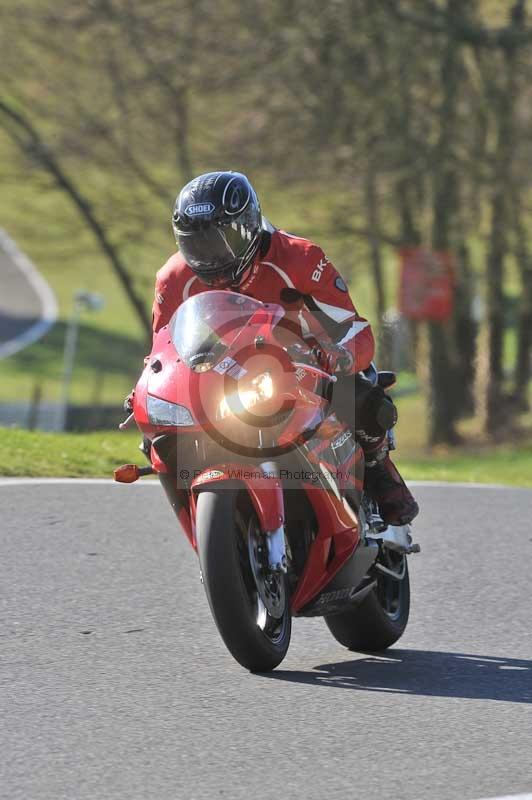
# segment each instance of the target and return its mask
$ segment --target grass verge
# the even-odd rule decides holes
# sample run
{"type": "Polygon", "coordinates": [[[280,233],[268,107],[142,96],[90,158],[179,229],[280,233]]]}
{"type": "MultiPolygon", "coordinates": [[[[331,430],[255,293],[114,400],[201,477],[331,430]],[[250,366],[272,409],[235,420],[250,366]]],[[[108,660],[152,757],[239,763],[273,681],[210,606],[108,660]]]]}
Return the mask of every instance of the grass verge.
{"type": "Polygon", "coordinates": [[[138,433],[123,432],[75,434],[63,434],[0,428],[0,476],[6,477],[17,476],[44,477],[112,477],[113,469],[123,463],[143,463],[143,458],[137,448],[140,438],[138,433]]]}
{"type": "MultiPolygon", "coordinates": [[[[24,431],[16,429],[0,429],[0,476],[69,477],[111,477],[114,468],[123,463],[143,463],[143,458],[137,449],[139,434],[135,432],[122,433],[118,432],[79,434],[60,434],[24,431]]],[[[495,447],[490,450],[463,453],[455,452],[437,453],[429,457],[422,454],[415,456],[409,451],[402,456],[398,453],[397,462],[405,478],[411,480],[427,480],[490,483],[495,483],[513,486],[532,487],[532,444],[521,447],[495,447]]]]}
{"type": "Polygon", "coordinates": [[[408,480],[421,480],[499,484],[511,486],[532,488],[532,446],[522,448],[506,447],[494,448],[492,453],[488,454],[485,450],[477,453],[473,452],[444,455],[435,454],[431,457],[417,458],[398,456],[397,462],[404,477],[408,480]]]}

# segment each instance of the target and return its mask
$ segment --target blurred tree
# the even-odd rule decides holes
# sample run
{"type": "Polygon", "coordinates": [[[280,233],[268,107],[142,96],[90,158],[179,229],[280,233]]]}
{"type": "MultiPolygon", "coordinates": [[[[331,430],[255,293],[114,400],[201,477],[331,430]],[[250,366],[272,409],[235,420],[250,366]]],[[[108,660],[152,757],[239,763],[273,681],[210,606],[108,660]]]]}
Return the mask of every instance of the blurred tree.
{"type": "MultiPolygon", "coordinates": [[[[518,83],[521,50],[532,40],[532,30],[526,27],[524,0],[506,4],[506,19],[498,20],[498,26],[490,26],[490,5],[480,0],[467,5],[449,0],[440,3],[429,0],[412,0],[404,2],[381,0],[380,4],[396,19],[434,42],[445,37],[448,47],[441,63],[442,104],[438,126],[438,141],[430,171],[434,180],[434,209],[432,244],[435,249],[447,249],[453,245],[455,252],[460,252],[456,308],[453,326],[460,352],[460,362],[452,363],[453,346],[441,326],[431,324],[432,409],[431,441],[455,441],[453,419],[460,415],[460,409],[471,407],[470,399],[460,391],[475,350],[465,345],[475,337],[476,325],[470,313],[463,313],[471,304],[471,272],[465,242],[476,231],[458,204],[465,196],[474,194],[477,220],[481,217],[481,203],[491,208],[485,268],[488,317],[486,321],[489,347],[488,370],[484,384],[487,389],[485,431],[494,434],[507,423],[508,415],[503,388],[504,376],[503,347],[505,328],[504,265],[509,252],[510,207],[516,150],[519,141],[518,110],[524,94],[518,83]],[[471,47],[476,56],[483,82],[482,91],[476,91],[474,70],[464,59],[463,46],[471,47]],[[476,124],[471,138],[464,113],[460,118],[460,103],[464,96],[468,97],[476,124]],[[466,144],[467,161],[460,163],[457,150],[466,144]],[[486,137],[491,125],[490,161],[485,161],[488,145],[486,137]]],[[[515,393],[527,394],[530,361],[528,301],[530,277],[526,238],[522,227],[516,230],[523,288],[519,342],[519,375],[524,375],[515,393]]]]}
{"type": "Polygon", "coordinates": [[[58,158],[44,142],[40,134],[26,116],[0,97],[0,123],[24,153],[35,161],[53,177],[58,187],[66,193],[92,231],[124,290],[145,332],[147,341],[151,339],[151,321],[147,313],[145,304],[135,291],[132,279],[116,248],[111,241],[102,223],[98,218],[90,202],[73,180],[68,175],[58,158]]]}
{"type": "Polygon", "coordinates": [[[529,210],[522,198],[520,188],[515,188],[513,198],[512,215],[515,234],[515,253],[519,269],[521,284],[521,292],[517,333],[517,354],[514,371],[514,383],[512,397],[513,402],[518,411],[528,411],[530,407],[529,400],[529,386],[532,375],[531,365],[532,361],[532,252],[529,233],[526,222],[530,215],[529,210]]]}
{"type": "Polygon", "coordinates": [[[497,430],[507,400],[504,351],[508,322],[504,313],[505,285],[515,254],[520,284],[520,310],[513,390],[518,407],[526,407],[530,376],[532,304],[532,256],[529,219],[530,93],[532,31],[526,19],[526,0],[469,0],[333,0],[325,4],[317,0],[154,0],[148,4],[135,0],[58,0],[52,6],[44,0],[6,0],[0,10],[3,93],[2,125],[25,156],[18,166],[23,177],[28,161],[48,170],[76,204],[106,255],[144,327],[147,313],[146,276],[139,267],[134,246],[140,242],[157,243],[178,187],[196,172],[229,167],[248,171],[281,199],[277,206],[311,235],[342,238],[346,273],[353,276],[356,299],[358,275],[372,282],[381,363],[386,361],[391,342],[382,335],[384,314],[393,304],[396,278],[389,266],[400,244],[421,245],[454,253],[457,262],[456,309],[449,324],[430,324],[430,442],[456,443],[458,418],[472,411],[472,377],[479,338],[472,314],[474,295],[481,291],[487,299],[485,330],[489,341],[487,430],[497,430]],[[308,196],[324,198],[311,216],[303,202],[308,196]]]}

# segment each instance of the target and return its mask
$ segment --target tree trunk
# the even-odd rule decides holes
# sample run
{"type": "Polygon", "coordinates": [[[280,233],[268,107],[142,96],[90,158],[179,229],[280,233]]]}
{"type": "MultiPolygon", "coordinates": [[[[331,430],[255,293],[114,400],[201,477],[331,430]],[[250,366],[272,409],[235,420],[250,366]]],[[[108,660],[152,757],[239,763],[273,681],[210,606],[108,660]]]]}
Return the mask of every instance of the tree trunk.
{"type": "Polygon", "coordinates": [[[455,311],[453,321],[453,333],[456,344],[456,350],[459,355],[456,365],[456,398],[457,402],[456,411],[457,418],[473,415],[475,411],[474,384],[474,378],[477,348],[478,324],[473,316],[474,278],[469,259],[469,250],[463,243],[458,253],[459,267],[455,289],[455,311]]]}
{"type": "Polygon", "coordinates": [[[517,192],[514,192],[513,214],[516,242],[516,255],[521,281],[521,294],[517,330],[517,355],[514,376],[512,398],[519,411],[526,411],[530,409],[529,396],[529,383],[532,377],[531,363],[532,359],[532,258],[526,228],[523,222],[521,203],[517,192]]]}
{"type": "Polygon", "coordinates": [[[532,357],[532,270],[529,265],[527,277],[528,285],[522,297],[522,307],[519,313],[518,322],[518,345],[514,381],[514,388],[512,397],[518,410],[523,412],[530,410],[529,391],[529,384],[532,377],[531,365],[532,357]]]}
{"type": "Polygon", "coordinates": [[[396,205],[398,210],[400,222],[400,237],[401,241],[404,246],[419,246],[421,243],[421,234],[415,220],[414,205],[412,198],[414,188],[412,180],[408,177],[403,176],[398,181],[396,187],[396,205]]]}
{"type": "MultiPolygon", "coordinates": [[[[448,251],[451,246],[451,226],[457,201],[455,165],[453,158],[453,148],[456,123],[460,72],[461,68],[460,47],[450,30],[440,70],[443,96],[439,116],[440,134],[435,155],[432,244],[435,251],[448,251]]],[[[459,439],[455,429],[455,414],[457,403],[454,396],[456,377],[450,354],[450,329],[448,324],[432,321],[429,325],[431,388],[429,438],[430,444],[456,444],[459,439]]],[[[460,14],[461,0],[447,0],[447,11],[452,18],[460,14]]]]}
{"type": "MultiPolygon", "coordinates": [[[[504,72],[501,86],[495,85],[491,105],[496,116],[497,128],[497,138],[494,160],[494,187],[491,204],[491,222],[490,243],[487,267],[487,313],[489,329],[489,377],[487,391],[486,433],[493,434],[505,426],[507,418],[503,388],[504,373],[503,366],[503,352],[505,327],[503,282],[505,258],[508,250],[507,231],[509,224],[509,205],[512,189],[512,173],[516,143],[515,124],[515,113],[517,90],[516,44],[508,43],[504,52],[504,72]]],[[[519,1],[514,7],[512,14],[522,8],[519,1]]]]}
{"type": "Polygon", "coordinates": [[[385,317],[386,305],[386,300],[383,271],[382,250],[380,235],[379,206],[376,168],[371,158],[368,158],[365,180],[365,207],[368,232],[368,241],[373,280],[375,291],[378,322],[377,353],[380,366],[386,368],[390,367],[390,350],[389,333],[386,329],[385,317]]]}
{"type": "MultiPolygon", "coordinates": [[[[92,205],[62,168],[57,157],[46,146],[37,131],[26,117],[5,102],[0,100],[0,113],[26,135],[21,138],[19,133],[12,135],[13,139],[25,153],[38,161],[42,167],[52,175],[58,185],[69,197],[96,238],[100,247],[106,256],[134,311],[148,341],[151,339],[151,321],[145,305],[135,290],[132,277],[119,255],[117,250],[108,238],[104,227],[97,218],[92,205]]],[[[6,129],[11,135],[12,129],[7,124],[6,129]]]]}
{"type": "Polygon", "coordinates": [[[487,388],[487,405],[486,432],[492,433],[502,426],[505,416],[503,412],[503,348],[504,326],[504,300],[503,285],[504,263],[507,245],[506,236],[506,205],[503,188],[499,187],[496,191],[492,200],[490,244],[487,266],[487,303],[488,341],[489,355],[488,360],[489,378],[487,388]]]}
{"type": "MultiPolygon", "coordinates": [[[[420,217],[415,212],[416,205],[415,200],[415,186],[410,176],[402,176],[398,181],[395,188],[395,204],[398,211],[400,223],[399,238],[402,246],[419,246],[421,242],[421,235],[416,220],[420,217]]],[[[420,323],[414,320],[408,320],[410,347],[409,361],[407,368],[415,372],[424,391],[429,389],[431,383],[427,379],[427,370],[422,362],[420,347],[420,323]]]]}

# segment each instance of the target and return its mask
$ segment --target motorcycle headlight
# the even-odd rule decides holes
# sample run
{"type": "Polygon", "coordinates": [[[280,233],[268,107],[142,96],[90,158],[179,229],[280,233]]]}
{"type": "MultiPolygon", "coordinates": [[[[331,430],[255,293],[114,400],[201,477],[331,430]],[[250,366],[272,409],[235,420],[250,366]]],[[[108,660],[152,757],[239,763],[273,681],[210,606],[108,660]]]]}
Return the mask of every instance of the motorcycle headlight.
{"type": "Polygon", "coordinates": [[[148,416],[151,423],[156,425],[179,426],[194,426],[194,421],[188,409],[181,405],[169,402],[153,396],[148,395],[147,400],[147,406],[148,416]]]}
{"type": "Polygon", "coordinates": [[[262,401],[272,399],[274,392],[274,387],[272,377],[268,371],[257,376],[252,382],[253,388],[222,399],[219,405],[219,417],[223,419],[232,414],[243,410],[249,411],[262,401]]]}
{"type": "Polygon", "coordinates": [[[273,397],[274,389],[272,377],[270,372],[266,371],[255,378],[252,382],[259,399],[270,399],[273,397]]]}

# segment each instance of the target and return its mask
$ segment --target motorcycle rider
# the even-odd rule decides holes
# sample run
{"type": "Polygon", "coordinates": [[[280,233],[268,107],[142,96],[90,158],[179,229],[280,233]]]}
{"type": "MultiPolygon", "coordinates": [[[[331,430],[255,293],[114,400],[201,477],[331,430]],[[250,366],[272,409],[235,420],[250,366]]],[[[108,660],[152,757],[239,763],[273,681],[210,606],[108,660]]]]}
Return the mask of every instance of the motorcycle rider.
{"type": "Polygon", "coordinates": [[[298,320],[303,334],[314,346],[314,352],[321,367],[339,376],[334,386],[332,402],[337,414],[352,427],[365,452],[366,460],[366,491],[378,502],[382,517],[386,523],[400,525],[410,522],[418,513],[418,506],[389,456],[387,431],[398,421],[395,406],[380,387],[374,387],[358,373],[370,366],[374,353],[374,340],[369,322],[358,315],[343,278],[316,244],[276,228],[262,216],[258,198],[246,176],[237,172],[222,171],[200,175],[185,185],[178,196],[173,210],[172,223],[179,252],[173,254],[157,274],[153,310],[153,329],[155,333],[168,323],[179,305],[191,296],[209,289],[230,289],[261,301],[281,304],[289,319],[298,320]]]}

